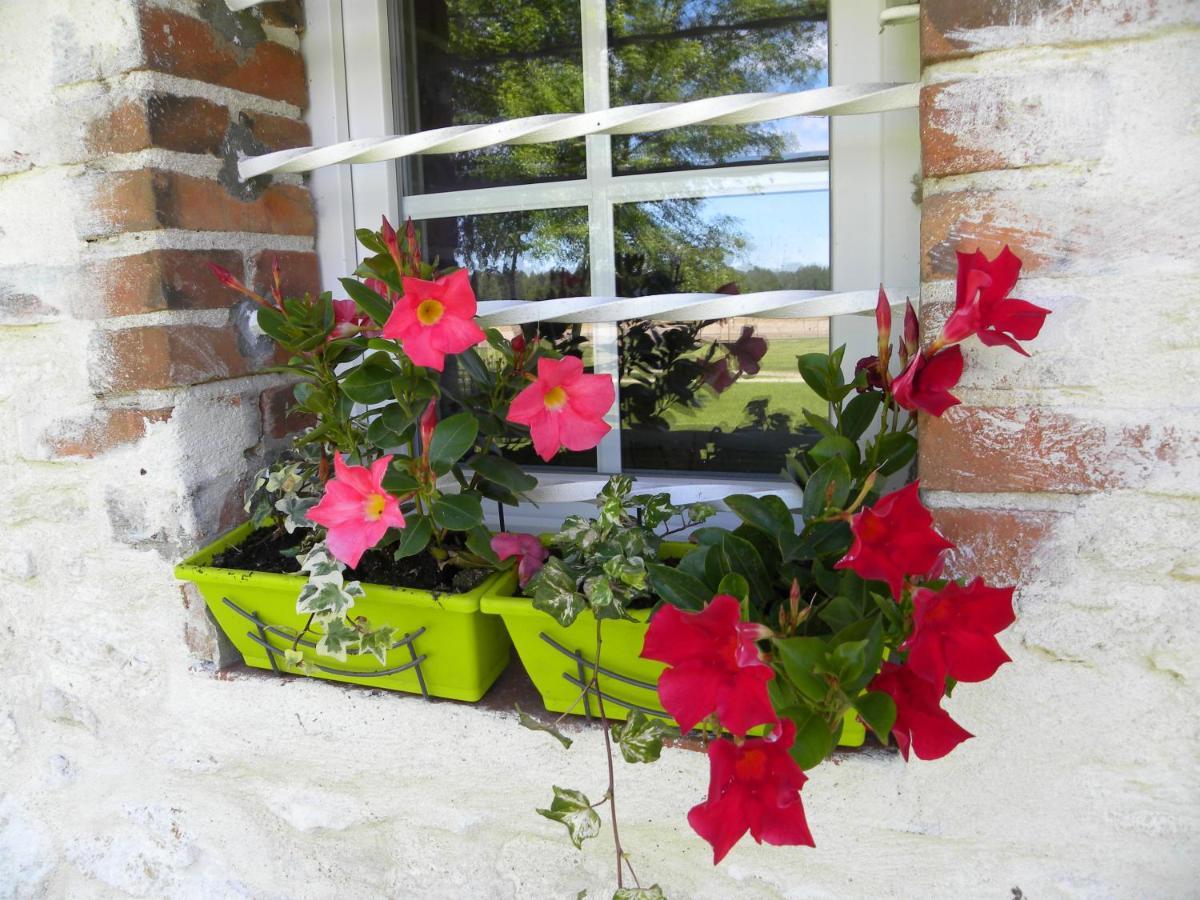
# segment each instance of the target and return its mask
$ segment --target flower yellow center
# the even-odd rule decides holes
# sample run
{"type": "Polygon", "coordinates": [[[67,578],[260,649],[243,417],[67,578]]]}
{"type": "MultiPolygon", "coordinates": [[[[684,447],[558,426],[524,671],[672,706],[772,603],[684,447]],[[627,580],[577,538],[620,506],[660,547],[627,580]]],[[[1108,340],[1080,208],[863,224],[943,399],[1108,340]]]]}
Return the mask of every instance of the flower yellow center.
{"type": "Polygon", "coordinates": [[[555,386],[544,393],[544,402],[547,409],[552,410],[559,410],[567,401],[567,395],[564,389],[560,386],[555,386]]]}
{"type": "Polygon", "coordinates": [[[367,521],[376,521],[381,517],[386,505],[386,501],[383,495],[379,494],[372,494],[365,499],[364,504],[364,516],[367,521]]]}
{"type": "Polygon", "coordinates": [[[435,324],[442,318],[444,311],[444,307],[442,303],[434,299],[428,299],[421,302],[417,309],[417,317],[421,324],[425,326],[431,326],[435,324]]]}

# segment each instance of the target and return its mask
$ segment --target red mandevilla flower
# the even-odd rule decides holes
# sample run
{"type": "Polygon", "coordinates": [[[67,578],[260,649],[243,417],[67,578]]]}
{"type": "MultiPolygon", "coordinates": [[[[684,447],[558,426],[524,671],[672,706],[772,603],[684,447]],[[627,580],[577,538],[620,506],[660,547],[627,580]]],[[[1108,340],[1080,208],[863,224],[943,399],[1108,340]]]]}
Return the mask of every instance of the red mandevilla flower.
{"type": "Polygon", "coordinates": [[[1012,603],[1013,588],[993,588],[986,586],[981,578],[977,578],[966,587],[951,583],[939,592],[923,588],[915,592],[913,598],[913,632],[899,649],[908,651],[905,666],[939,686],[944,685],[946,675],[963,682],[981,682],[991,677],[1002,664],[1011,660],[994,636],[1016,621],[1012,603]]]}
{"type": "Polygon", "coordinates": [[[721,394],[737,381],[737,377],[730,369],[728,357],[720,357],[702,365],[702,382],[712,388],[715,393],[721,394]]]}
{"type": "Polygon", "coordinates": [[[770,737],[748,739],[739,746],[722,737],[709,744],[710,780],[707,800],[689,810],[688,821],[692,828],[714,848],[714,865],[718,864],[747,831],[759,844],[815,846],[804,812],[800,792],[807,778],[788,752],[795,739],[795,724],[785,719],[770,737]]]}
{"type": "Polygon", "coordinates": [[[467,271],[460,269],[449,275],[430,281],[407,277],[402,278],[403,295],[395,304],[382,330],[382,337],[400,341],[403,349],[415,364],[443,371],[445,355],[459,353],[485,340],[485,334],[474,321],[477,305],[467,271]]]}
{"type": "Polygon", "coordinates": [[[957,252],[958,268],[955,309],[944,325],[942,334],[935,343],[935,349],[959,342],[974,334],[987,346],[1005,345],[1024,355],[1030,355],[1019,345],[1018,340],[1030,340],[1038,336],[1049,310],[1020,299],[1007,297],[1019,278],[1021,261],[1006,245],[994,260],[990,260],[978,249],[972,254],[957,252]]]}
{"type": "Polygon", "coordinates": [[[518,584],[523,588],[534,574],[541,569],[549,555],[548,549],[534,535],[502,532],[494,536],[490,543],[491,548],[502,561],[514,557],[518,559],[518,584]]]}
{"type": "Polygon", "coordinates": [[[910,750],[920,759],[931,760],[945,756],[963,741],[973,736],[952,719],[939,705],[944,692],[942,684],[935,684],[905,665],[885,662],[869,686],[869,690],[882,692],[892,697],[897,709],[892,734],[906,761],[910,750]]]}
{"type": "Polygon", "coordinates": [[[538,377],[517,395],[510,405],[508,420],[529,427],[535,450],[543,460],[549,461],[562,446],[575,452],[594,448],[612,427],[602,420],[616,399],[611,375],[584,374],[582,360],[571,355],[558,360],[543,357],[538,360],[538,377]]]}
{"type": "Polygon", "coordinates": [[[670,605],[663,606],[651,620],[640,656],[669,664],[658,681],[658,693],[664,709],[674,718],[683,732],[689,731],[700,721],[715,711],[720,724],[735,734],[742,735],[755,726],[777,720],[768,696],[766,684],[775,674],[761,659],[755,642],[765,634],[763,626],[740,621],[740,603],[730,595],[717,595],[701,612],[687,612],[670,605]]]}
{"type": "Polygon", "coordinates": [[[368,467],[346,465],[340,453],[334,455],[335,477],[327,482],[322,500],[306,514],[310,520],[328,528],[327,544],[333,556],[351,568],[356,566],[364,553],[379,542],[390,527],[403,528],[406,522],[399,508],[399,501],[381,486],[393,455],[384,456],[368,467]]]}
{"type": "Polygon", "coordinates": [[[920,353],[912,357],[905,369],[892,381],[892,392],[897,403],[903,408],[909,410],[921,410],[936,416],[941,416],[945,410],[961,402],[948,390],[959,382],[963,369],[963,358],[959,347],[953,346],[934,354],[930,359],[920,353]]]}
{"type": "Polygon", "coordinates": [[[834,567],[840,569],[851,569],[864,579],[886,581],[895,599],[900,600],[905,577],[911,575],[930,576],[939,563],[943,552],[954,546],[932,527],[932,515],[919,498],[919,482],[914,482],[881,498],[871,507],[865,508],[852,517],[850,525],[854,540],[849,551],[834,567]]]}
{"type": "Polygon", "coordinates": [[[768,342],[764,338],[756,336],[752,326],[743,326],[740,336],[735,342],[722,344],[736,361],[739,374],[756,375],[760,370],[760,364],[768,349],[768,342]]]}

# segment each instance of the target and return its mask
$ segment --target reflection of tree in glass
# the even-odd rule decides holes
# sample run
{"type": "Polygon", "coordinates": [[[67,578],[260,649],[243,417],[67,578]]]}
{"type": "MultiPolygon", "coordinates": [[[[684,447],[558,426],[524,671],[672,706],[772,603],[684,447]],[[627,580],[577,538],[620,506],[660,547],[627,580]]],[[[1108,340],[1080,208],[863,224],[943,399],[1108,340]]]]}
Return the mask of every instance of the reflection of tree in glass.
{"type": "MultiPolygon", "coordinates": [[[[610,73],[614,105],[683,101],[730,94],[794,89],[812,85],[826,68],[825,31],[827,1],[815,0],[609,0],[610,73]]],[[[614,170],[666,170],[747,160],[780,159],[789,151],[786,133],[770,122],[743,126],[713,126],[684,128],[613,139],[614,170]]]]}

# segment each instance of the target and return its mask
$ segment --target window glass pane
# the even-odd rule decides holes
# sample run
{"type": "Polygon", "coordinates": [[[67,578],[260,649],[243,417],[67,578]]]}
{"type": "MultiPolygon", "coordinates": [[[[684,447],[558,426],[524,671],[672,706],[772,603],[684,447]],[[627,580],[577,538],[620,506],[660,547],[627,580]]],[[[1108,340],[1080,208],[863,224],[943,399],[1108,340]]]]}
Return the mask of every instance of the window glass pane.
{"type": "MultiPolygon", "coordinates": [[[[827,319],[731,318],[715,322],[667,324],[636,321],[621,325],[622,464],[629,469],[722,471],[778,473],[788,455],[815,440],[816,434],[804,424],[803,409],[823,410],[825,405],[802,381],[796,367],[797,354],[828,351],[827,319]]],[[[619,294],[633,296],[681,291],[739,293],[764,290],[829,288],[828,192],[800,192],[620,205],[615,210],[619,294]]]]}
{"type": "MultiPolygon", "coordinates": [[[[824,0],[686,0],[669,4],[643,0],[608,0],[611,105],[682,101],[748,92],[804,90],[828,85],[827,4],[824,0]]],[[[700,126],[612,138],[613,169],[616,174],[671,170],[828,156],[827,118],[796,117],[748,126],[700,126]]]]}
{"type": "MultiPolygon", "coordinates": [[[[400,83],[408,85],[410,126],[413,132],[451,125],[489,124],[530,115],[583,111],[579,1],[571,0],[409,0],[405,4],[410,39],[408,65],[400,83]]],[[[585,177],[584,140],[577,140],[516,147],[502,146],[461,153],[415,157],[409,162],[413,194],[585,177]]]]}
{"type": "MultiPolygon", "coordinates": [[[[587,209],[574,208],[513,212],[432,219],[414,223],[421,233],[427,258],[439,258],[441,267],[465,267],[470,271],[472,284],[478,300],[539,300],[587,295],[590,276],[587,253],[587,209]]],[[[537,333],[554,341],[560,350],[582,356],[586,367],[592,364],[591,326],[542,323],[525,327],[527,334],[537,333]]],[[[555,459],[553,465],[596,469],[596,451],[581,452],[562,451],[555,459]]],[[[505,447],[505,454],[518,461],[541,465],[528,441],[519,441],[505,447]]],[[[517,327],[502,327],[501,332],[509,339],[517,333],[517,327]]],[[[477,349],[487,362],[493,352],[481,344],[477,349]]]]}

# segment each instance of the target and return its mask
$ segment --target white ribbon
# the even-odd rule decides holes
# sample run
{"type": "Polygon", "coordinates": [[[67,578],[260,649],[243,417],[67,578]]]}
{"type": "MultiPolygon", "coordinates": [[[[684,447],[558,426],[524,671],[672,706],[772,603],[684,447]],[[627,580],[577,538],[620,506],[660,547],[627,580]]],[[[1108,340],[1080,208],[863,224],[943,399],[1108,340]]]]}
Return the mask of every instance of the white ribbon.
{"type": "MultiPolygon", "coordinates": [[[[528,144],[554,142],[593,134],[630,134],[698,125],[748,124],[790,117],[864,114],[916,107],[919,99],[919,83],[865,83],[792,92],[747,93],[675,103],[649,103],[577,114],[550,114],[525,117],[492,124],[449,126],[407,135],[364,138],[318,147],[296,148],[245,158],[238,165],[242,180],[266,174],[307,172],[326,166],[345,163],[369,163],[424,154],[461,152],[502,144],[528,144]]],[[[226,0],[232,5],[246,0],[226,0]]]]}

